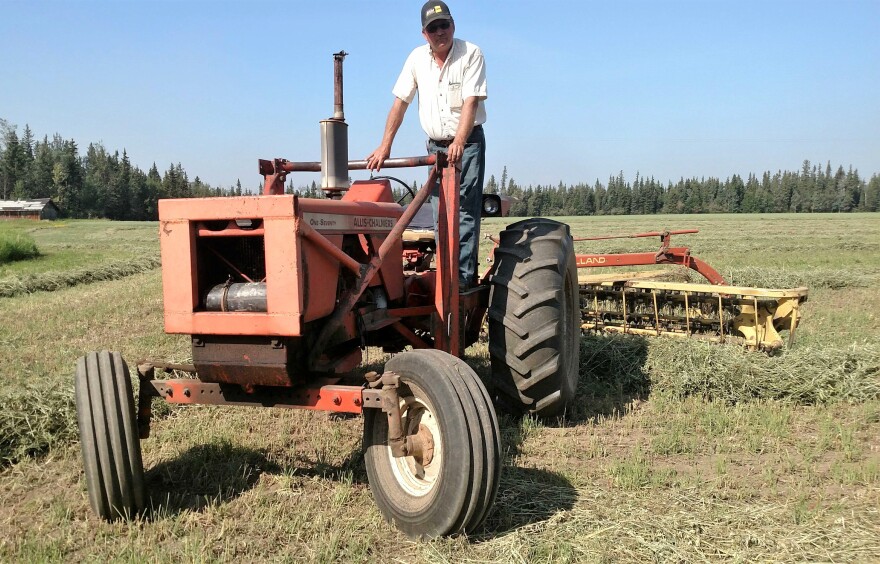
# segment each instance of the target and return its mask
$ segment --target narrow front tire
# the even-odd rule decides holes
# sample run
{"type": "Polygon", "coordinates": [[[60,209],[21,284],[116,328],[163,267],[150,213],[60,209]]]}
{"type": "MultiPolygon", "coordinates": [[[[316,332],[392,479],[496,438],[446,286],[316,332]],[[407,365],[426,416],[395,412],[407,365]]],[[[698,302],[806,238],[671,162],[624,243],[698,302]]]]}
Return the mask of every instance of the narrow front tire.
{"type": "Polygon", "coordinates": [[[144,509],[144,478],[141,452],[137,428],[131,382],[127,365],[118,352],[101,351],[90,353],[77,359],[74,385],[80,441],[90,505],[95,513],[105,519],[131,518],[144,509]]]}

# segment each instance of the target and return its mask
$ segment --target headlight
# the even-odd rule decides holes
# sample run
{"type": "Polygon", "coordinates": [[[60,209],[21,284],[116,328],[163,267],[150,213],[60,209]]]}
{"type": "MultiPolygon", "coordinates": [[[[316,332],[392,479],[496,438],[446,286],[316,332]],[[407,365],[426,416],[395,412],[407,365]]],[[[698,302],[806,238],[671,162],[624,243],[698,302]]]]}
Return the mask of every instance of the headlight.
{"type": "Polygon", "coordinates": [[[484,216],[495,216],[500,215],[500,199],[493,195],[484,195],[482,203],[482,211],[484,216]]]}

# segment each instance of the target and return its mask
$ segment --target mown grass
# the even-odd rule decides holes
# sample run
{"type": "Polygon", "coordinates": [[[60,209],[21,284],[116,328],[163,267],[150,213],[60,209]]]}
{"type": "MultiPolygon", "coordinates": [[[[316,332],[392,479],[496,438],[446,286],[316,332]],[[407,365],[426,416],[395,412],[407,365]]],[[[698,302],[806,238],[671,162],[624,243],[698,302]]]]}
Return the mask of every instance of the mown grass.
{"type": "Polygon", "coordinates": [[[0,347],[4,360],[0,365],[0,427],[0,463],[20,459],[23,454],[44,452],[59,441],[76,439],[76,430],[71,383],[73,360],[92,348],[120,350],[130,363],[142,358],[164,358],[184,360],[190,355],[185,339],[164,334],[162,328],[161,278],[158,269],[114,281],[86,284],[64,291],[34,293],[0,300],[0,347]]]}
{"type": "Polygon", "coordinates": [[[0,261],[0,297],[7,297],[39,291],[50,291],[100,280],[113,280],[156,268],[159,264],[159,254],[156,242],[157,224],[153,222],[112,222],[104,220],[82,221],[41,221],[17,220],[0,223],[0,237],[31,239],[41,251],[27,260],[12,262],[0,261]]]}
{"type": "Polygon", "coordinates": [[[126,259],[98,264],[64,271],[55,271],[32,275],[19,276],[0,280],[0,297],[12,297],[17,295],[42,291],[53,291],[82,284],[87,284],[98,281],[119,279],[154,269],[160,265],[162,261],[157,257],[136,257],[131,259],[126,259]]]}
{"type": "MultiPolygon", "coordinates": [[[[571,217],[555,218],[571,225],[572,232],[578,236],[639,233],[668,230],[699,229],[699,234],[672,235],[672,246],[688,246],[693,255],[706,261],[723,275],[729,283],[771,288],[789,288],[804,285],[814,288],[874,287],[880,278],[880,217],[874,214],[801,214],[734,215],[719,214],[715,215],[684,215],[571,217]]],[[[655,251],[659,249],[659,238],[638,238],[577,242],[575,251],[585,253],[655,251]]]]}
{"type": "MultiPolygon", "coordinates": [[[[382,521],[371,498],[360,452],[361,420],[300,411],[198,407],[168,410],[154,421],[152,438],[142,442],[151,510],[134,523],[104,523],[91,515],[84,486],[71,401],[72,360],[89,350],[119,349],[130,363],[143,356],[185,361],[190,353],[187,339],[163,334],[159,270],[153,269],[122,278],[0,298],[0,437],[14,437],[15,444],[1,443],[7,461],[0,475],[0,561],[254,561],[596,561],[874,561],[880,552],[880,401],[878,291],[880,216],[699,216],[567,218],[576,234],[589,235],[698,227],[701,234],[672,238],[729,276],[742,272],[742,283],[789,288],[807,280],[811,292],[795,347],[775,356],[697,342],[592,336],[582,338],[580,384],[573,408],[555,421],[501,417],[504,469],[497,502],[483,530],[473,537],[413,542],[382,521]]],[[[37,259],[30,270],[17,265],[14,276],[49,275],[135,256],[156,256],[155,226],[98,222],[70,222],[57,230],[77,234],[67,241],[43,227],[33,234],[41,249],[54,252],[58,271],[37,259]],[[96,249],[105,238],[114,249],[96,249]]],[[[579,251],[656,250],[655,239],[579,243],[579,251]]],[[[468,362],[485,378],[489,371],[484,343],[468,350],[468,362]]],[[[502,221],[487,221],[484,231],[500,230],[502,221]]],[[[369,349],[369,361],[381,362],[381,352],[369,349]]]]}

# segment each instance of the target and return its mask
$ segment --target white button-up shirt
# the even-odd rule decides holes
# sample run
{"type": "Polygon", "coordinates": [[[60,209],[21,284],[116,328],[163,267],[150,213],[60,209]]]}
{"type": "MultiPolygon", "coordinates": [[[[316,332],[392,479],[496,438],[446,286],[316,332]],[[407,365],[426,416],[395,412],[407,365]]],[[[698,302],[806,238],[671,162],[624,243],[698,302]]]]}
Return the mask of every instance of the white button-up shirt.
{"type": "Polygon", "coordinates": [[[463,101],[469,97],[479,97],[473,125],[482,125],[487,119],[483,100],[487,97],[487,91],[484,58],[479,47],[463,40],[453,38],[453,45],[443,66],[439,68],[428,45],[423,45],[413,50],[407,59],[392,92],[397,97],[410,105],[417,91],[419,96],[419,115],[421,126],[430,138],[436,140],[449,140],[455,136],[459,123],[463,101]]]}

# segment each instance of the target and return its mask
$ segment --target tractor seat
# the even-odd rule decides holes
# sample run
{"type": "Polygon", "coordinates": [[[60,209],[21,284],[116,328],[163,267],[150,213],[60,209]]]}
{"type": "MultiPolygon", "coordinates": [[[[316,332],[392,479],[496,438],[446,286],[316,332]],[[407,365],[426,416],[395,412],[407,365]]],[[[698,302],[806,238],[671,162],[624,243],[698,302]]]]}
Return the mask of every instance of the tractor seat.
{"type": "Polygon", "coordinates": [[[435,245],[435,239],[433,213],[430,203],[426,202],[419,210],[405,230],[402,236],[403,243],[405,248],[416,248],[425,245],[435,245]]]}

